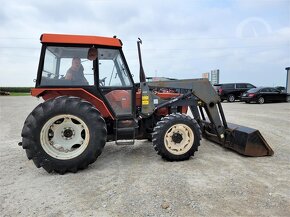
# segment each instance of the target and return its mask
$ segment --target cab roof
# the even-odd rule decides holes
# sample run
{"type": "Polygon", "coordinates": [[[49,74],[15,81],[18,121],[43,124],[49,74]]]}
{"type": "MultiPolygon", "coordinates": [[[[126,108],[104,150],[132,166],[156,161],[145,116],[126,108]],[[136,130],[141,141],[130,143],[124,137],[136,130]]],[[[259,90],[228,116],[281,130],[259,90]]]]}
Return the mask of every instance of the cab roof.
{"type": "Polygon", "coordinates": [[[51,43],[70,44],[83,44],[98,45],[109,46],[118,47],[122,47],[122,43],[119,39],[114,37],[114,38],[95,36],[77,35],[56,34],[49,34],[45,33],[43,34],[42,34],[40,39],[41,43],[51,43]]]}

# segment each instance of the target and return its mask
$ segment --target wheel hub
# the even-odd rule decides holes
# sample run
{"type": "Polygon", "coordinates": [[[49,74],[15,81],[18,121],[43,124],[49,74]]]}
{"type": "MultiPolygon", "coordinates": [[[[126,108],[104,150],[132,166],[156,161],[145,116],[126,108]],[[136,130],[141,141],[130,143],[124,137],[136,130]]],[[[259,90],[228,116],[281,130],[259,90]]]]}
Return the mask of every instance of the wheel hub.
{"type": "Polygon", "coordinates": [[[183,139],[182,134],[178,133],[174,133],[172,136],[172,141],[175,143],[181,143],[181,142],[183,139]]]}
{"type": "Polygon", "coordinates": [[[187,152],[192,146],[194,142],[194,134],[191,128],[188,126],[184,124],[180,123],[181,124],[178,123],[169,128],[165,134],[164,139],[164,143],[167,150],[171,153],[177,155],[181,155],[187,152]]]}
{"type": "Polygon", "coordinates": [[[62,137],[66,139],[72,139],[72,138],[75,134],[74,130],[71,128],[64,128],[64,130],[62,132],[62,137]]]}
{"type": "Polygon", "coordinates": [[[62,114],[64,115],[59,115],[52,118],[47,121],[43,127],[41,131],[41,144],[44,150],[51,156],[58,159],[71,159],[79,155],[84,151],[87,146],[89,142],[89,131],[87,125],[83,121],[83,120],[73,115],[67,114],[62,114]]]}

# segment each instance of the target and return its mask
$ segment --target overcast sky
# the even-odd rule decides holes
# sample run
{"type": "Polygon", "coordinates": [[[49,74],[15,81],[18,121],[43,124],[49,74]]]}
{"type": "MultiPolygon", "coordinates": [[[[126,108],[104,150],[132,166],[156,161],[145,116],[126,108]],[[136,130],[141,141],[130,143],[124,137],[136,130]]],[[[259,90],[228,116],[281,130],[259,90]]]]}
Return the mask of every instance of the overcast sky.
{"type": "Polygon", "coordinates": [[[60,0],[56,1],[46,0],[0,0],[1,5],[0,12],[0,86],[34,86],[33,80],[36,76],[41,45],[39,39],[41,33],[60,33],[107,36],[111,37],[115,35],[123,41],[123,49],[132,74],[138,82],[138,75],[139,69],[136,43],[138,36],[143,40],[142,51],[144,69],[147,76],[161,76],[177,78],[200,78],[203,72],[209,72],[214,69],[220,69],[220,82],[249,82],[258,86],[273,86],[286,84],[286,67],[290,66],[290,0],[225,0],[221,1],[213,0],[151,0],[142,1],[126,0],[60,0]]]}

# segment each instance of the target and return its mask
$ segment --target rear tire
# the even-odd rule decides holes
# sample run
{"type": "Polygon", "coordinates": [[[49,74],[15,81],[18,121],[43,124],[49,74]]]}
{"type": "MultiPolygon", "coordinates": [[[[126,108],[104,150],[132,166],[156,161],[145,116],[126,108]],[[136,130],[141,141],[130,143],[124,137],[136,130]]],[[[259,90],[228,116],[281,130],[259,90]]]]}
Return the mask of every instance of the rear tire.
{"type": "Polygon", "coordinates": [[[263,97],[259,97],[257,101],[257,103],[262,104],[264,104],[265,100],[263,97]]]}
{"type": "Polygon", "coordinates": [[[201,133],[200,128],[196,121],[190,117],[186,115],[177,113],[168,115],[160,120],[154,129],[153,136],[153,144],[154,148],[157,152],[163,158],[170,161],[178,161],[187,160],[197,151],[200,144],[201,137],[201,133]]]}
{"type": "Polygon", "coordinates": [[[56,98],[51,99],[39,105],[30,113],[25,122],[22,132],[22,145],[26,152],[28,159],[32,159],[37,168],[42,167],[49,173],[53,171],[62,174],[69,172],[77,172],[78,170],[86,168],[89,164],[93,163],[101,153],[106,142],[107,132],[105,122],[100,113],[93,105],[88,102],[76,97],[61,96],[56,98]]]}
{"type": "Polygon", "coordinates": [[[227,99],[228,102],[234,102],[235,100],[235,96],[232,94],[230,94],[227,99]]]}

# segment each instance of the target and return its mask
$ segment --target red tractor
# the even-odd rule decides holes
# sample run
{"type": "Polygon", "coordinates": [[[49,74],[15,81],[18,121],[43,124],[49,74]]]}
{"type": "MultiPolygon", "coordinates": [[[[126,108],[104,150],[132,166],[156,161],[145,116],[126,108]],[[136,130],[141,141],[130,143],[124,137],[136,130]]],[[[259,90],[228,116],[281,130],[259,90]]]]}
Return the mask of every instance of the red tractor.
{"type": "Polygon", "coordinates": [[[140,83],[134,83],[122,50],[122,41],[115,37],[111,38],[106,37],[50,34],[42,34],[41,39],[42,46],[35,88],[31,90],[32,96],[44,98],[44,102],[40,104],[30,113],[25,122],[22,132],[22,140],[19,144],[25,149],[28,159],[32,159],[37,167],[42,167],[48,172],[54,171],[61,174],[68,172],[76,172],[94,162],[101,153],[107,141],[115,141],[118,145],[127,144],[133,144],[136,139],[147,139],[153,142],[154,149],[165,159],[171,161],[180,161],[189,159],[197,151],[202,136],[246,156],[263,156],[272,155],[273,151],[257,130],[227,123],[222,108],[219,97],[207,79],[176,80],[147,82],[142,65],[140,48],[141,40],[137,41],[140,65],[140,83]],[[164,88],[178,90],[177,92],[167,92],[157,91],[164,88]],[[187,115],[188,108],[191,112],[193,117],[187,115]]]}

